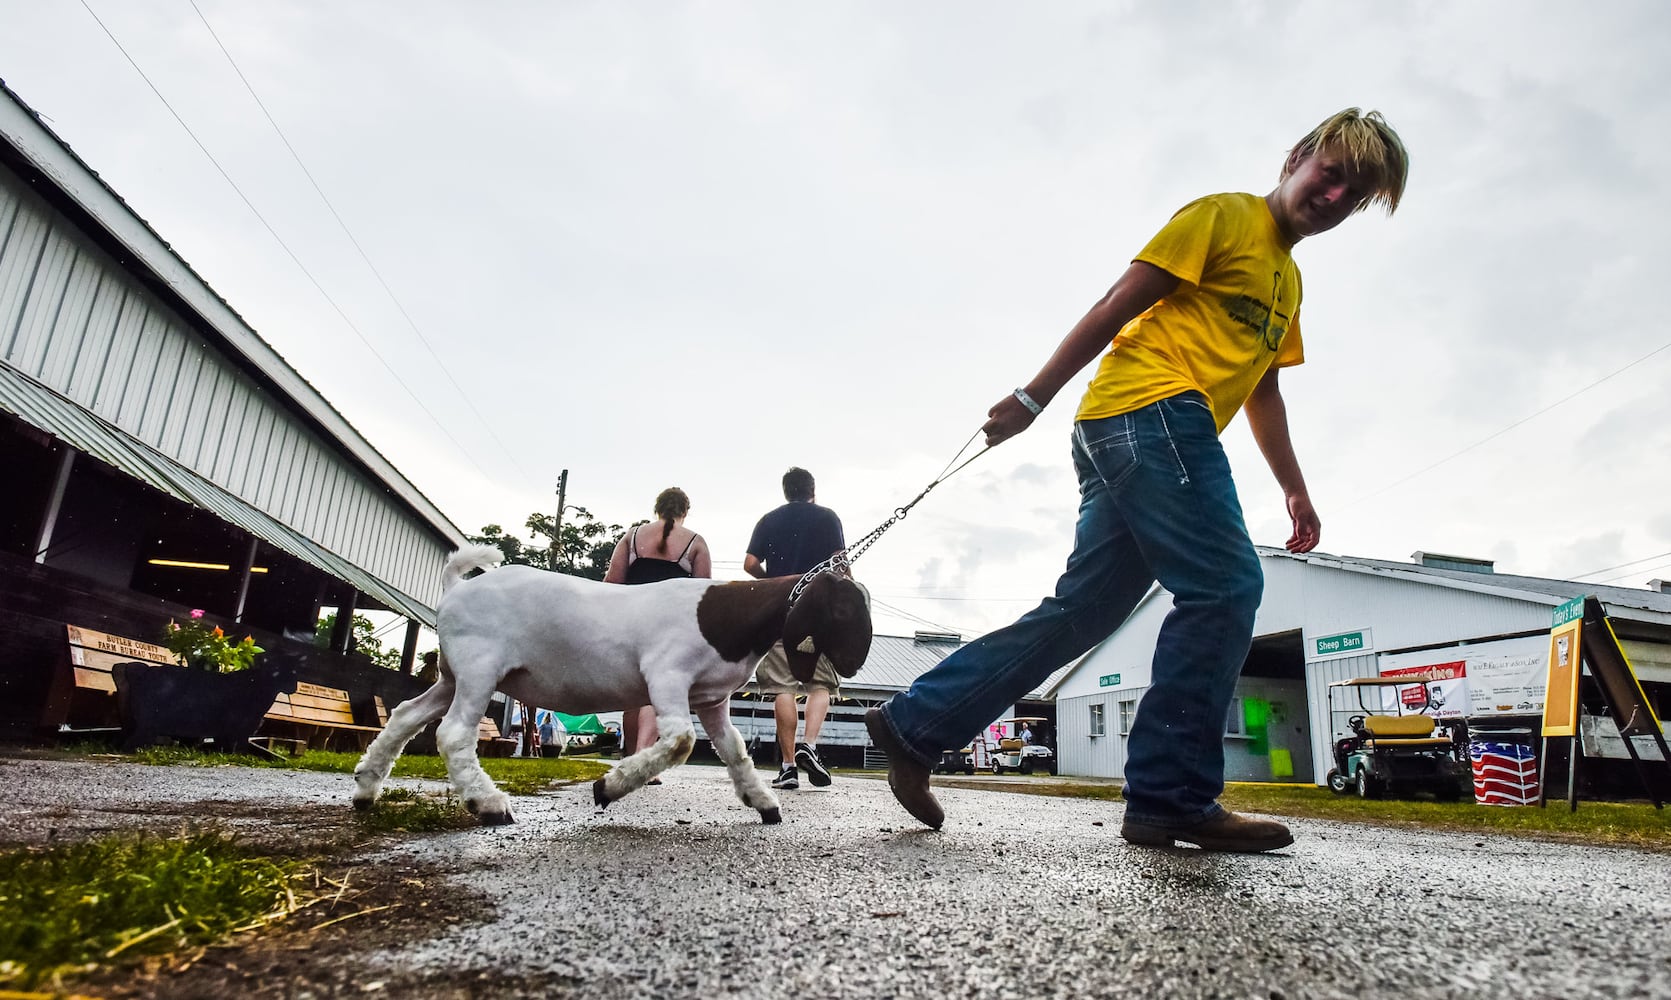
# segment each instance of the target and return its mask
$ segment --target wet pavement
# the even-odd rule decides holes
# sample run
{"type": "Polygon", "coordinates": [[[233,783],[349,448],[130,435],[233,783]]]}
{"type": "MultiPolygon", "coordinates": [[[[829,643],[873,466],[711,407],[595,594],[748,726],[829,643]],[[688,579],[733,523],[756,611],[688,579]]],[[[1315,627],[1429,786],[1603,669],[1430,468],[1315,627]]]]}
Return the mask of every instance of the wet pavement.
{"type": "MultiPolygon", "coordinates": [[[[1664,855],[1467,834],[1435,833],[1299,820],[1294,848],[1273,855],[1233,856],[1133,848],[1118,839],[1119,805],[948,787],[940,793],[949,818],[940,834],[918,828],[893,802],[881,781],[840,776],[831,788],[784,793],[784,823],[770,828],[738,801],[718,768],[687,766],[600,812],[583,785],[515,801],[518,823],[509,827],[400,838],[366,854],[367,864],[441,864],[452,882],[425,890],[479,893],[498,901],[494,919],[437,926],[430,935],[350,953],[362,981],[393,995],[426,995],[420,984],[489,971],[495,996],[830,997],[1671,997],[1671,864],[1664,855]]],[[[245,826],[278,821],[250,806],[310,811],[350,802],[349,776],[233,768],[201,769],[8,760],[2,768],[12,801],[0,814],[0,835],[122,826],[126,814],[226,815],[245,826]]]]}

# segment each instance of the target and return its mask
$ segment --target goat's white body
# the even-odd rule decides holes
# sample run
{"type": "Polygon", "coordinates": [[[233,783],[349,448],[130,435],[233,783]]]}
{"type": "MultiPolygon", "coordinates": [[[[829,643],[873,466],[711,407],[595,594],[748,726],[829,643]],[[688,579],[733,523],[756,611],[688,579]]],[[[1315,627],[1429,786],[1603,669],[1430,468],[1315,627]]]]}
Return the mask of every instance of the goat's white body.
{"type": "Polygon", "coordinates": [[[453,554],[443,574],[443,597],[437,609],[441,678],[429,691],[397,707],[356,768],[356,807],[369,808],[405,744],[430,721],[442,716],[436,739],[452,781],[468,809],[490,823],[512,822],[509,801],[480,767],[476,754],[478,725],[496,690],[529,704],[577,714],[629,708],[649,703],[655,708],[660,736],[654,745],[627,758],[594,785],[594,800],[605,806],[689,757],[696,739],[690,716],[694,708],[731,776],[739,798],[770,822],[778,822],[779,801],[758,775],[729,716],[729,696],[745,683],[762,650],[739,650],[741,659],[727,659],[701,634],[697,605],[716,581],[687,579],[637,586],[606,584],[515,565],[463,581],[463,573],[498,564],[498,550],[479,545],[453,554]]]}
{"type": "Polygon", "coordinates": [[[716,580],[679,579],[632,587],[610,585],[513,565],[464,582],[444,597],[436,613],[443,654],[455,674],[464,669],[494,672],[496,689],[528,704],[559,707],[570,715],[618,710],[652,702],[646,670],[651,666],[660,686],[682,686],[692,707],[726,699],[747,680],[753,661],[726,661],[707,643],[695,640],[697,600],[716,580]]]}

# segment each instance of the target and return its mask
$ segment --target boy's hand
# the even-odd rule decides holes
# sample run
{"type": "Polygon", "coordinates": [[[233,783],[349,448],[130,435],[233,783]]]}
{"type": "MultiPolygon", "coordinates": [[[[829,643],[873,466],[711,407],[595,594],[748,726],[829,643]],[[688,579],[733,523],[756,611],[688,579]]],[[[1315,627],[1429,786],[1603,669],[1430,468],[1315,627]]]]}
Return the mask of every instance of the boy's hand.
{"type": "Polygon", "coordinates": [[[1313,550],[1319,542],[1321,529],[1320,520],[1307,494],[1302,492],[1287,496],[1286,501],[1293,525],[1293,533],[1286,543],[1287,550],[1296,553],[1304,553],[1313,550]]]}
{"type": "Polygon", "coordinates": [[[994,446],[1028,428],[1035,419],[1035,415],[1022,404],[1014,395],[1009,394],[991,407],[988,412],[989,420],[980,428],[985,434],[985,442],[988,447],[994,446]]]}

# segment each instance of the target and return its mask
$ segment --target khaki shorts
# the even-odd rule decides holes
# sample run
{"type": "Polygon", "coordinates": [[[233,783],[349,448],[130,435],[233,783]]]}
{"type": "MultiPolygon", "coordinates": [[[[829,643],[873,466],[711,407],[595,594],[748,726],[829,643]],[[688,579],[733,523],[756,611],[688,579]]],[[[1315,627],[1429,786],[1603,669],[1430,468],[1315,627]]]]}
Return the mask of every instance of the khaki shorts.
{"type": "Polygon", "coordinates": [[[811,688],[822,688],[834,695],[839,695],[840,679],[833,666],[826,656],[818,655],[813,679],[805,685],[798,682],[790,670],[783,645],[779,641],[759,661],[757,669],[758,690],[763,695],[775,695],[783,693],[800,694],[811,688]]]}

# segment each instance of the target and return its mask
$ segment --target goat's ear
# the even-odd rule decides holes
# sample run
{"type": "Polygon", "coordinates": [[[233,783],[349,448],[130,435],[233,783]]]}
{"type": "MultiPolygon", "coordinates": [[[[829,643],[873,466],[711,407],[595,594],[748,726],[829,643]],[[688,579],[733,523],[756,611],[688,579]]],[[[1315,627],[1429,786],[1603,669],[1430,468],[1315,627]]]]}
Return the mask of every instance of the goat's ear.
{"type": "Polygon", "coordinates": [[[814,598],[816,579],[789,610],[784,626],[783,643],[789,670],[798,682],[806,684],[813,680],[819,654],[824,651],[817,648],[814,635],[822,630],[824,611],[823,602],[814,598]]]}
{"type": "Polygon", "coordinates": [[[849,579],[823,574],[813,580],[790,611],[785,623],[784,645],[791,673],[804,684],[812,679],[819,654],[827,658],[842,677],[853,677],[865,661],[871,644],[872,630],[867,594],[861,586],[849,579]]]}

